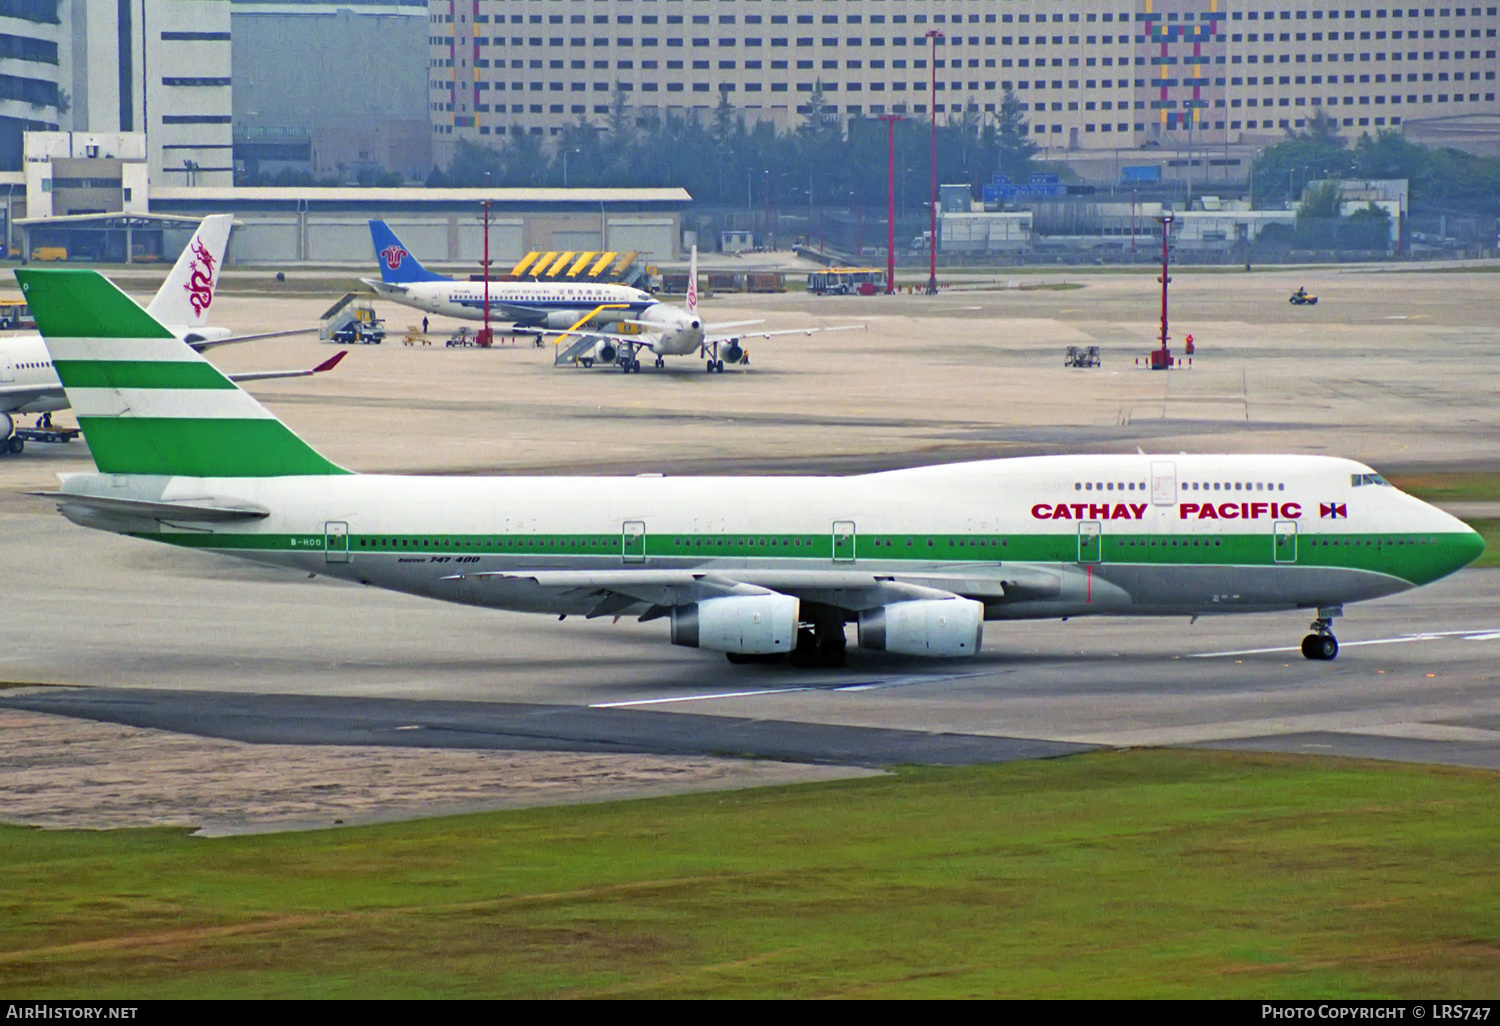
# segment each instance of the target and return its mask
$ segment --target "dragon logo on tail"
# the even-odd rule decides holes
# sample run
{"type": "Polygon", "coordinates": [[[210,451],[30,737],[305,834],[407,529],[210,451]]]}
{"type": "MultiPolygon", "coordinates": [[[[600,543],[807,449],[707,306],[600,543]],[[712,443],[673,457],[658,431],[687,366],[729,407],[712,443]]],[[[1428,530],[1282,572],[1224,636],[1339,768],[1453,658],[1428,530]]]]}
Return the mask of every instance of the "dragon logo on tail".
{"type": "Polygon", "coordinates": [[[189,293],[189,301],[196,315],[200,317],[207,311],[213,302],[215,258],[200,241],[194,240],[191,247],[192,261],[190,265],[191,273],[188,283],[184,287],[189,293]]]}

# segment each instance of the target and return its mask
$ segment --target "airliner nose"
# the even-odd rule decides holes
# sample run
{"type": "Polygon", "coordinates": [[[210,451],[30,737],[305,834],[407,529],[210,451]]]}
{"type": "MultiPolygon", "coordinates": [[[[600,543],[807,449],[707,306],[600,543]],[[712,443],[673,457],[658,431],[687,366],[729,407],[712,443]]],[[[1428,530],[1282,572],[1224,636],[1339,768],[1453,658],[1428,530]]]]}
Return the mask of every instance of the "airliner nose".
{"type": "Polygon", "coordinates": [[[1455,536],[1453,543],[1453,554],[1455,561],[1454,571],[1477,561],[1487,547],[1483,536],[1471,529],[1467,533],[1455,536]]]}

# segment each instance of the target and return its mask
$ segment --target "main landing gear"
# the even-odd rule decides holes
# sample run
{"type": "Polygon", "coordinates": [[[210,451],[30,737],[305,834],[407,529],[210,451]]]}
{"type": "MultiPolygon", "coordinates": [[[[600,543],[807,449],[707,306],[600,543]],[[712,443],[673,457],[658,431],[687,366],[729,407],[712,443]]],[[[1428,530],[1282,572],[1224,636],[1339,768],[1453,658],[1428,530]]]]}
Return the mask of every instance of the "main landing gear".
{"type": "Polygon", "coordinates": [[[1341,607],[1328,607],[1318,609],[1318,618],[1313,621],[1310,626],[1311,633],[1302,640],[1301,651],[1305,658],[1312,660],[1331,661],[1338,655],[1338,643],[1332,631],[1332,622],[1334,617],[1342,612],[1341,607]]]}
{"type": "Polygon", "coordinates": [[[706,358],[705,372],[710,373],[724,373],[725,363],[748,365],[749,361],[748,355],[737,338],[727,340],[704,343],[700,348],[700,355],[706,358]],[[720,349],[722,343],[724,350],[721,356],[720,349]]]}

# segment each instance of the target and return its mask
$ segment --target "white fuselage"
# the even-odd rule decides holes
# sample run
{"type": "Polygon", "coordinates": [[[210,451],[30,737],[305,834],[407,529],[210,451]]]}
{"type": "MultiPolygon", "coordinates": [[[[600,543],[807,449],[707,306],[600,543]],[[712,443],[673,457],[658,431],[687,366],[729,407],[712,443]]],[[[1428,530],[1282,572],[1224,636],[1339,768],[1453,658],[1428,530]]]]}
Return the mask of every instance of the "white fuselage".
{"type": "MultiPolygon", "coordinates": [[[[524,326],[563,330],[575,325],[592,312],[589,324],[601,326],[635,318],[659,303],[649,293],[629,286],[605,283],[489,282],[490,320],[524,326]]],[[[436,281],[389,284],[370,278],[366,282],[384,298],[436,315],[482,321],[485,307],[485,282],[436,281]]]]}
{"type": "Polygon", "coordinates": [[[796,595],[850,610],[885,586],[938,589],[983,602],[986,620],[1104,614],[1190,615],[1326,607],[1392,594],[1451,573],[1475,558],[1483,547],[1476,534],[1450,515],[1382,483],[1357,483],[1371,469],[1350,460],[1309,456],[1066,456],[937,466],[843,478],[433,478],[366,475],[219,479],[155,478],[72,475],[62,491],[143,500],[249,504],[270,511],[264,519],[188,530],[61,505],[66,515],[83,524],[462,603],[555,614],[586,614],[601,601],[586,576],[672,571],[796,595]],[[577,571],[586,577],[549,583],[551,571],[577,571]]]}
{"type": "Polygon", "coordinates": [[[0,338],[0,413],[45,413],[66,409],[69,405],[53,365],[48,349],[40,335],[20,335],[0,338]]]}
{"type": "Polygon", "coordinates": [[[703,344],[705,337],[702,320],[699,316],[684,309],[663,303],[658,303],[636,318],[648,338],[647,346],[659,356],[683,356],[697,353],[703,344]]]}

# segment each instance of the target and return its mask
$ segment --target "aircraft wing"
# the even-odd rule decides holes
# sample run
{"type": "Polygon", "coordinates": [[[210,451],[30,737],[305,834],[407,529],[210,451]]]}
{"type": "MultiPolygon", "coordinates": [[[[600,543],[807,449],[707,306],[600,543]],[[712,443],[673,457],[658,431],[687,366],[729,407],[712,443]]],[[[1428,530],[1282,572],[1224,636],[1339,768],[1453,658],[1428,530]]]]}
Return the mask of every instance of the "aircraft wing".
{"type": "Polygon", "coordinates": [[[705,335],[704,344],[711,345],[715,343],[752,338],[768,338],[787,335],[809,335],[818,332],[859,329],[865,329],[868,325],[860,324],[846,325],[770,331],[705,335]]]}
{"type": "Polygon", "coordinates": [[[186,342],[195,351],[201,352],[224,345],[234,344],[265,339],[315,333],[318,329],[314,327],[308,327],[226,337],[217,339],[200,339],[186,342]]]}
{"type": "Polygon", "coordinates": [[[1056,581],[1044,581],[1026,568],[988,566],[909,574],[897,572],[844,570],[723,570],[494,571],[452,575],[445,579],[469,581],[479,588],[527,585],[572,596],[592,596],[597,599],[588,617],[637,613],[643,621],[656,618],[676,607],[723,596],[780,593],[856,612],[906,600],[962,597],[991,602],[1004,599],[1011,589],[1027,597],[1056,588],[1056,581]]]}
{"type": "Polygon", "coordinates": [[[253,381],[309,376],[330,371],[348,354],[348,350],[341,350],[328,359],[310,369],[249,372],[225,375],[237,383],[253,381]]]}
{"type": "Polygon", "coordinates": [[[60,384],[45,385],[29,384],[20,385],[14,384],[0,385],[0,411],[20,409],[30,403],[42,400],[60,400],[64,398],[64,391],[60,384]]]}

